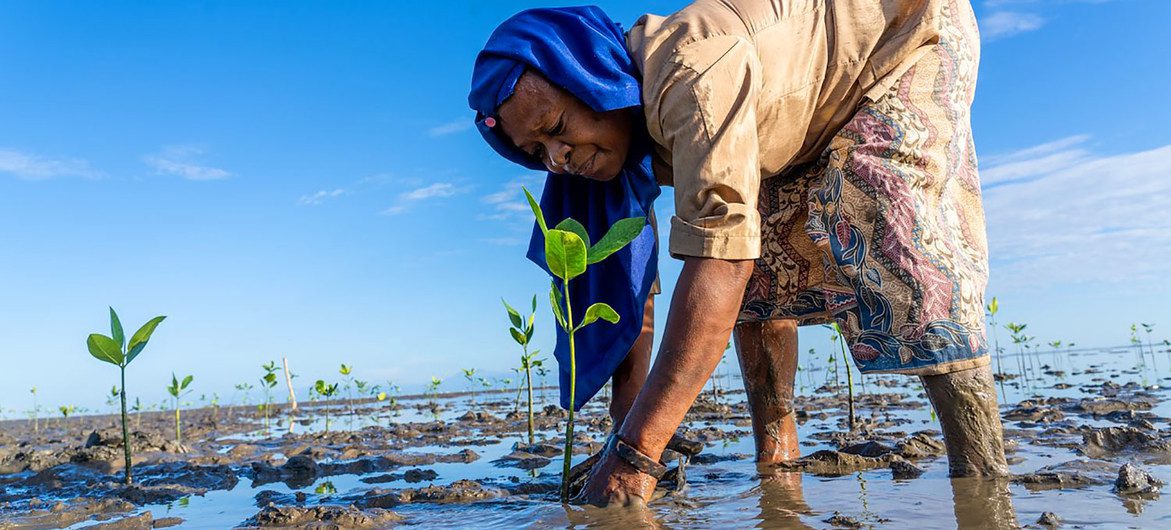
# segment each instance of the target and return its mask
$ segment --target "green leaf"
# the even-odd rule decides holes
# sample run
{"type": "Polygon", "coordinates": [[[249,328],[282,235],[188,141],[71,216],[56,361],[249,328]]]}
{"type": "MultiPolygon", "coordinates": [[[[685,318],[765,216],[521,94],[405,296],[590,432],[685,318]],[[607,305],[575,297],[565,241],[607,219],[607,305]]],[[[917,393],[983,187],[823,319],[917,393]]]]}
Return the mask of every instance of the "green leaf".
{"type": "Polygon", "coordinates": [[[111,306],[109,309],[110,313],[111,331],[112,333],[111,337],[119,346],[120,350],[125,347],[125,338],[123,329],[119,318],[111,306]]]}
{"type": "MultiPolygon", "coordinates": [[[[532,299],[532,306],[531,310],[534,314],[535,313],[537,305],[537,296],[535,293],[532,299]]],[[[530,316],[530,326],[531,324],[532,316],[531,318],[530,316]]]]}
{"type": "Polygon", "coordinates": [[[527,344],[527,340],[526,336],[515,328],[510,328],[509,330],[511,334],[514,339],[519,345],[524,346],[527,344]]]}
{"type": "Polygon", "coordinates": [[[557,229],[553,229],[546,232],[545,243],[546,262],[551,272],[556,276],[564,280],[569,280],[585,272],[587,248],[581,238],[575,233],[557,229]]]}
{"type": "Polygon", "coordinates": [[[998,311],[998,301],[996,297],[993,297],[987,308],[989,313],[994,316],[998,311]]]}
{"type": "Polygon", "coordinates": [[[620,220],[611,227],[599,242],[589,249],[588,264],[598,263],[625,246],[638,237],[646,224],[645,216],[620,220]]]}
{"type": "Polygon", "coordinates": [[[193,380],[193,375],[189,375],[184,378],[184,379],[181,384],[180,389],[186,389],[193,380]]]}
{"type": "Polygon", "coordinates": [[[587,248],[590,246],[590,238],[584,226],[579,222],[571,218],[566,218],[557,225],[555,229],[573,232],[581,238],[587,248]]]}
{"type": "Polygon", "coordinates": [[[581,329],[600,319],[612,323],[619,323],[620,317],[614,309],[605,303],[593,303],[587,310],[581,324],[575,329],[581,329]]]}
{"type": "Polygon", "coordinates": [[[513,326],[517,328],[522,328],[523,324],[522,319],[519,313],[513,308],[503,299],[501,299],[502,303],[506,308],[510,320],[513,326]]]}
{"type": "Polygon", "coordinates": [[[526,339],[526,344],[531,341],[532,337],[534,333],[534,329],[531,325],[525,330],[524,335],[526,339]]]}
{"type": "Polygon", "coordinates": [[[87,346],[91,355],[99,360],[118,366],[122,366],[124,358],[120,347],[112,338],[99,334],[90,334],[87,340],[87,346]]]}
{"type": "Polygon", "coordinates": [[[564,329],[566,328],[566,322],[563,313],[562,304],[562,295],[555,281],[551,281],[550,296],[550,302],[555,317],[560,326],[564,329]]]}
{"type": "Polygon", "coordinates": [[[126,365],[130,364],[146,346],[156,328],[166,317],[164,316],[159,316],[152,319],[142,326],[131,338],[129,344],[129,352],[126,361],[126,365]]]}
{"type": "Polygon", "coordinates": [[[528,202],[536,218],[536,220],[543,234],[547,234],[548,228],[541,209],[538,203],[526,188],[522,187],[528,202]]]}

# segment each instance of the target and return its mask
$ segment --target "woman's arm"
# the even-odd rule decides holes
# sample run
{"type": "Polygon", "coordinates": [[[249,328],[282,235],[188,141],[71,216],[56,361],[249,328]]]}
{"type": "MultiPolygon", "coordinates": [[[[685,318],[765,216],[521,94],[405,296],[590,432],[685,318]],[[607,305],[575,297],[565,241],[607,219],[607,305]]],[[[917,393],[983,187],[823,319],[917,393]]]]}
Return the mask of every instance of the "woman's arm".
{"type": "MultiPolygon", "coordinates": [[[[753,262],[690,257],[686,261],[674,292],[662,344],[657,358],[646,383],[636,399],[618,434],[625,442],[652,458],[659,457],[721,358],[738,315],[744,289],[753,269],[753,262]]],[[[599,463],[582,493],[581,500],[593,504],[630,504],[648,500],[655,485],[654,480],[613,455],[599,463]]]]}

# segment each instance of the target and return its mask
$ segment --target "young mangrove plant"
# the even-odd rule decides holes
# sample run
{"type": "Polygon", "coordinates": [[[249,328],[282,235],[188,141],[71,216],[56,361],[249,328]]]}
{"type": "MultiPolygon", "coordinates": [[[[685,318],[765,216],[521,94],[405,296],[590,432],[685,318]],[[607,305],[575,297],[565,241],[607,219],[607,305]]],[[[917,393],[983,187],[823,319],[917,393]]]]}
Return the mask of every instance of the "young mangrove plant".
{"type": "Polygon", "coordinates": [[[132,335],[127,344],[122,327],[116,312],[110,307],[111,336],[94,333],[87,338],[87,346],[90,354],[97,359],[119,367],[121,376],[120,395],[125,467],[124,482],[129,485],[132,481],[132,466],[131,443],[127,421],[126,387],[125,376],[126,367],[143,351],[156,328],[166,317],[158,316],[148,321],[132,335]]]}
{"type": "Polygon", "coordinates": [[[319,395],[327,402],[323,408],[325,416],[325,432],[329,432],[330,421],[328,400],[336,394],[338,387],[338,383],[326,384],[324,380],[317,380],[313,389],[315,393],[319,395]]]}
{"type": "Polygon", "coordinates": [[[989,326],[992,330],[994,342],[994,348],[996,356],[998,377],[999,385],[1001,389],[1001,397],[1003,403],[1007,399],[1004,387],[1005,374],[1002,364],[1002,357],[1003,349],[999,346],[996,317],[999,308],[998,299],[993,296],[991,300],[986,306],[986,312],[988,316],[989,326]]]}
{"type": "Polygon", "coordinates": [[[540,351],[535,350],[530,353],[528,349],[534,333],[534,325],[537,302],[537,298],[534,294],[531,304],[531,314],[526,318],[522,318],[518,312],[502,299],[511,324],[509,331],[512,337],[522,348],[521,367],[524,385],[528,388],[527,394],[528,400],[527,419],[528,439],[531,446],[534,442],[534,420],[532,382],[532,369],[542,363],[534,358],[540,351]]]}
{"type": "Polygon", "coordinates": [[[476,399],[475,392],[475,380],[476,368],[470,368],[468,369],[463,369],[461,370],[468,384],[468,390],[470,394],[472,394],[474,404],[476,399]]]}
{"type": "Polygon", "coordinates": [[[620,317],[614,309],[605,303],[594,303],[585,310],[580,321],[576,322],[570,295],[570,280],[584,273],[589,265],[596,264],[633,241],[642,231],[646,224],[644,217],[623,219],[611,226],[601,240],[591,246],[588,231],[577,221],[568,217],[553,228],[548,227],[540,207],[529,191],[524,189],[527,200],[536,218],[537,223],[544,236],[545,262],[554,277],[550,292],[550,301],[556,321],[567,334],[569,351],[569,407],[566,428],[561,495],[562,502],[569,502],[569,473],[571,465],[576,385],[576,352],[574,339],[576,332],[600,319],[612,323],[617,323],[620,317]]]}
{"type": "Polygon", "coordinates": [[[181,412],[180,400],[183,395],[190,392],[187,388],[193,380],[193,375],[188,375],[180,381],[173,372],[171,384],[166,387],[167,392],[171,395],[174,407],[175,423],[175,430],[176,442],[181,444],[181,420],[180,416],[181,412]]]}
{"type": "Polygon", "coordinates": [[[59,412],[62,414],[62,422],[68,419],[68,417],[72,414],[77,410],[76,406],[72,405],[63,405],[58,407],[59,412]]]}
{"type": "Polygon", "coordinates": [[[271,394],[273,389],[277,384],[277,374],[276,376],[277,366],[274,360],[269,362],[261,366],[265,373],[259,380],[261,384],[260,387],[264,394],[264,402],[259,407],[263,413],[265,430],[267,433],[270,429],[270,407],[272,403],[271,394]]]}
{"type": "Polygon", "coordinates": [[[840,326],[837,322],[832,322],[831,329],[835,332],[831,337],[831,341],[838,343],[845,367],[847,379],[848,399],[848,427],[852,432],[855,428],[856,422],[854,396],[852,376],[852,369],[848,360],[846,341],[844,334],[840,326]]]}
{"type": "Polygon", "coordinates": [[[38,387],[34,386],[29,390],[32,395],[33,403],[33,407],[30,412],[31,418],[34,424],[34,433],[39,433],[39,406],[37,400],[37,388],[38,387]]]}
{"type": "Polygon", "coordinates": [[[430,383],[428,385],[427,393],[431,399],[431,405],[433,408],[438,406],[438,392],[442,382],[442,381],[439,377],[432,376],[430,383]]]}
{"type": "Polygon", "coordinates": [[[354,379],[352,376],[352,366],[342,363],[339,369],[339,374],[344,377],[342,388],[345,392],[347,397],[347,406],[349,409],[350,413],[353,413],[353,400],[352,387],[354,379]]]}

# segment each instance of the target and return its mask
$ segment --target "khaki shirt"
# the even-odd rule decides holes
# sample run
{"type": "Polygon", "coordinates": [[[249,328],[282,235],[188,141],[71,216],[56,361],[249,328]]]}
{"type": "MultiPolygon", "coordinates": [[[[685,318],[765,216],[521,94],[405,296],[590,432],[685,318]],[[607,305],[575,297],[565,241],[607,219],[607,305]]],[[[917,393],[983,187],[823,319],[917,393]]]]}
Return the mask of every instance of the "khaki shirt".
{"type": "Polygon", "coordinates": [[[876,99],[940,37],[939,14],[947,0],[699,0],[668,17],[644,15],[627,34],[627,46],[641,73],[645,115],[649,133],[656,143],[656,175],[661,184],[674,186],[675,215],[671,220],[669,250],[674,257],[691,256],[740,260],[760,257],[760,222],[756,203],[761,179],[773,177],[792,165],[816,160],[837,131],[851,119],[863,98],[876,99]]]}

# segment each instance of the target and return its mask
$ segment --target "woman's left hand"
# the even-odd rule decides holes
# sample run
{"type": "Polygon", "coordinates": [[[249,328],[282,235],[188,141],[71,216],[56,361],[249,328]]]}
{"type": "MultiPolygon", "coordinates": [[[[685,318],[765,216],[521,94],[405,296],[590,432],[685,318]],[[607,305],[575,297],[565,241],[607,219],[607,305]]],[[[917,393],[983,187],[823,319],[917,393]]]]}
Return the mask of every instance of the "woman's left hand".
{"type": "Polygon", "coordinates": [[[594,466],[580,494],[572,500],[578,504],[588,504],[604,507],[614,506],[631,507],[644,507],[652,497],[658,481],[650,475],[641,471],[607,451],[599,463],[594,466]]]}

